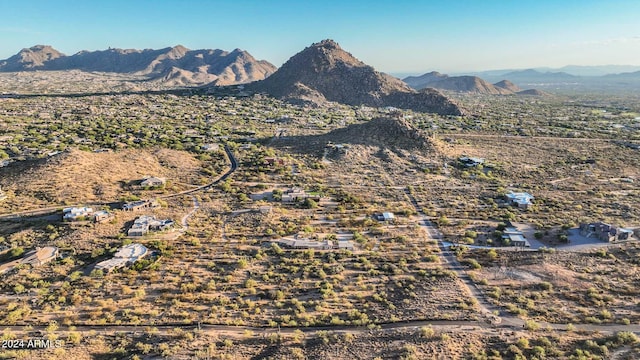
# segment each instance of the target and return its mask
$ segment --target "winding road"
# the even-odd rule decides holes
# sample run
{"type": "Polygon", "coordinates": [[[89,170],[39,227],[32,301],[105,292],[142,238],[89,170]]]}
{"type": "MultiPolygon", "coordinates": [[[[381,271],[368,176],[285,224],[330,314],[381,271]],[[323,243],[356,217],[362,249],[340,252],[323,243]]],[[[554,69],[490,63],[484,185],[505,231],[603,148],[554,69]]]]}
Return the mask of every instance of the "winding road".
{"type": "MultiPolygon", "coordinates": [[[[208,190],[222,181],[224,181],[237,169],[238,165],[237,161],[228,146],[225,146],[225,151],[230,162],[230,168],[226,172],[210,183],[196,188],[184,191],[177,193],[165,195],[158,198],[165,198],[163,199],[175,197],[181,195],[189,195],[202,190],[208,190]]],[[[181,222],[182,228],[183,226],[182,232],[186,232],[188,229],[188,219],[200,208],[200,204],[196,196],[192,196],[194,205],[192,210],[182,218],[181,222]]]]}

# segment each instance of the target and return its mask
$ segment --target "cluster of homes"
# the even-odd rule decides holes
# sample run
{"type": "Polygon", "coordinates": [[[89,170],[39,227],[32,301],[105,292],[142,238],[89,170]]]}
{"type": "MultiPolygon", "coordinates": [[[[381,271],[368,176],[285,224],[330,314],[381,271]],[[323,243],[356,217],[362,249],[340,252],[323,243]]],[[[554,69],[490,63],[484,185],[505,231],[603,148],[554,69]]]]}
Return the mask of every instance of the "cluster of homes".
{"type": "Polygon", "coordinates": [[[101,262],[95,265],[95,270],[100,270],[107,273],[119,268],[131,265],[137,261],[149,255],[149,250],[144,245],[136,243],[132,243],[121,248],[115,253],[113,258],[101,262]]]}
{"type": "Polygon", "coordinates": [[[8,272],[12,270],[18,266],[24,264],[28,264],[35,267],[43,265],[57,258],[60,250],[56,247],[44,247],[42,248],[37,248],[27,253],[20,259],[4,264],[0,265],[0,274],[8,272]]]}
{"type": "Polygon", "coordinates": [[[128,236],[137,237],[143,236],[151,231],[158,231],[165,230],[173,226],[174,221],[169,219],[159,220],[152,216],[146,215],[142,215],[134,220],[133,224],[127,233],[128,236]]]}
{"type": "Polygon", "coordinates": [[[71,207],[63,209],[63,220],[66,221],[92,220],[98,223],[104,222],[114,217],[114,215],[106,210],[94,211],[94,209],[89,207],[71,207]]]}
{"type": "Polygon", "coordinates": [[[325,250],[348,250],[353,251],[355,248],[353,241],[347,240],[339,240],[335,241],[329,240],[317,241],[309,239],[300,239],[296,238],[292,239],[283,238],[272,242],[277,244],[282,247],[288,249],[302,249],[325,250]]]}
{"type": "Polygon", "coordinates": [[[595,223],[585,223],[580,225],[580,235],[587,237],[594,237],[602,241],[610,242],[619,241],[630,240],[634,235],[633,231],[629,229],[620,228],[616,228],[609,224],[601,222],[597,222],[595,223]]]}

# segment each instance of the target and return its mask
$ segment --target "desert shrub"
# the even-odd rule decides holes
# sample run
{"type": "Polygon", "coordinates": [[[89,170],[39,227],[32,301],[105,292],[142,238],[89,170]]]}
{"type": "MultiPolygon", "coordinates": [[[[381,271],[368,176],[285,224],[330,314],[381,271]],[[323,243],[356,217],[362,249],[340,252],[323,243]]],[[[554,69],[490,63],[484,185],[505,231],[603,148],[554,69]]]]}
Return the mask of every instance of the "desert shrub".
{"type": "Polygon", "coordinates": [[[430,326],[424,326],[420,328],[420,333],[421,337],[428,339],[433,338],[433,337],[435,334],[435,330],[430,326]]]}
{"type": "Polygon", "coordinates": [[[540,324],[539,324],[533,320],[527,320],[524,325],[525,329],[532,331],[536,331],[540,329],[540,324]]]}
{"type": "Polygon", "coordinates": [[[465,259],[465,261],[463,261],[473,269],[481,269],[481,265],[479,264],[477,260],[473,259],[465,259]]]}

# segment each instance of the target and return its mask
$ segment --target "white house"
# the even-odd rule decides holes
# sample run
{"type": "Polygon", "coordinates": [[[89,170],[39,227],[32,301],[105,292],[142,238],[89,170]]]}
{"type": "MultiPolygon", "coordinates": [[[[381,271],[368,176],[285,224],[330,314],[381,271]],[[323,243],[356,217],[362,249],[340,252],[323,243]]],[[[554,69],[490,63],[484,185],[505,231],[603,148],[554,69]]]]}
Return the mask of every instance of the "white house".
{"type": "Polygon", "coordinates": [[[382,214],[378,213],[374,214],[373,217],[375,220],[382,221],[391,221],[395,220],[395,217],[393,213],[389,212],[383,212],[382,214]]]}
{"type": "Polygon", "coordinates": [[[155,177],[148,176],[148,177],[143,178],[141,182],[140,181],[140,186],[145,187],[158,187],[166,184],[166,180],[165,178],[155,177]]]}
{"type": "Polygon", "coordinates": [[[514,227],[507,227],[503,232],[502,239],[509,240],[510,246],[525,247],[530,247],[530,244],[522,232],[518,230],[514,227]]]}
{"type": "Polygon", "coordinates": [[[355,246],[353,242],[354,241],[346,240],[339,240],[337,243],[337,249],[343,250],[342,249],[346,250],[353,251],[355,250],[355,246]]]}
{"type": "Polygon", "coordinates": [[[159,205],[156,201],[150,200],[138,200],[140,201],[135,201],[126,203],[122,205],[122,210],[127,211],[133,211],[142,209],[159,207],[159,205]]]}
{"type": "Polygon", "coordinates": [[[115,253],[113,259],[106,260],[96,264],[95,269],[104,271],[109,272],[115,269],[131,265],[137,261],[143,258],[149,254],[148,249],[144,245],[136,243],[132,243],[121,248],[115,253]]]}
{"type": "Polygon", "coordinates": [[[103,210],[99,211],[98,211],[93,214],[94,220],[96,223],[104,222],[114,217],[115,216],[111,213],[107,211],[103,210]]]}
{"type": "Polygon", "coordinates": [[[173,220],[167,219],[163,220],[159,220],[152,216],[142,215],[135,220],[131,228],[127,232],[127,236],[137,236],[135,237],[143,236],[150,231],[155,231],[164,230],[170,228],[174,224],[173,220]]]}
{"type": "Polygon", "coordinates": [[[283,247],[291,249],[303,249],[326,250],[330,250],[334,248],[334,243],[330,240],[316,241],[308,239],[284,239],[284,238],[276,241],[277,244],[283,247]]]}
{"type": "Polygon", "coordinates": [[[33,266],[38,266],[43,265],[55,259],[58,255],[59,251],[57,247],[46,247],[33,250],[26,254],[21,261],[22,264],[29,264],[33,266]]]}
{"type": "Polygon", "coordinates": [[[524,192],[510,192],[505,195],[505,198],[510,204],[519,208],[526,209],[533,204],[534,196],[528,193],[524,192]]]}
{"type": "Polygon", "coordinates": [[[295,187],[286,191],[282,194],[281,201],[284,203],[292,203],[300,201],[309,198],[318,201],[322,197],[318,194],[308,193],[303,189],[295,187]]]}
{"type": "Polygon", "coordinates": [[[476,166],[484,164],[485,160],[486,159],[480,158],[464,156],[463,156],[459,158],[459,161],[467,167],[476,167],[476,166]]]}
{"type": "Polygon", "coordinates": [[[81,207],[79,208],[75,207],[72,207],[68,208],[64,208],[63,211],[63,220],[70,221],[77,220],[82,218],[86,218],[92,215],[93,213],[94,212],[92,208],[86,207],[81,207]]]}
{"type": "Polygon", "coordinates": [[[202,150],[208,152],[215,151],[219,150],[220,147],[219,144],[215,143],[211,143],[207,144],[203,144],[201,147],[202,150]]]}

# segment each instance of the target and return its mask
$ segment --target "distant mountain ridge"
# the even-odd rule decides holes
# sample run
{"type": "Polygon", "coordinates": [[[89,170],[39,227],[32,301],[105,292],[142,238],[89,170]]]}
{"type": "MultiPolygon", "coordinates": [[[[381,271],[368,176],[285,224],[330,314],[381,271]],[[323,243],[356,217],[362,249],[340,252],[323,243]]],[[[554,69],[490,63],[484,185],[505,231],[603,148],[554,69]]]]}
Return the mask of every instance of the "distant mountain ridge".
{"type": "Polygon", "coordinates": [[[43,68],[46,64],[65,56],[67,56],[48,45],[37,45],[30,48],[23,49],[17,54],[5,60],[0,60],[0,71],[5,72],[12,72],[34,70],[43,68]]]}
{"type": "Polygon", "coordinates": [[[429,84],[426,86],[438,89],[453,91],[472,93],[502,95],[512,94],[512,91],[503,88],[497,87],[490,83],[476,76],[457,76],[453,77],[447,77],[429,84]]]}
{"type": "Polygon", "coordinates": [[[523,90],[516,93],[519,95],[539,96],[549,96],[550,94],[540,90],[536,89],[526,89],[528,90],[523,90]]]}
{"type": "Polygon", "coordinates": [[[402,79],[410,86],[418,90],[426,88],[432,88],[450,91],[478,94],[503,95],[511,95],[515,94],[522,95],[534,95],[543,96],[549,94],[532,89],[523,91],[513,82],[504,79],[494,84],[492,84],[481,78],[476,76],[451,76],[433,71],[420,76],[412,76],[402,79]]]}
{"type": "Polygon", "coordinates": [[[436,71],[433,71],[419,76],[410,76],[403,79],[402,80],[411,87],[415,89],[421,89],[425,88],[429,85],[449,77],[449,75],[440,73],[436,71]]]}
{"type": "Polygon", "coordinates": [[[507,78],[517,83],[525,83],[548,82],[574,82],[580,78],[574,75],[569,74],[565,72],[542,72],[537,70],[531,69],[525,69],[527,70],[522,70],[510,72],[502,75],[503,78],[507,78]]]}
{"type": "Polygon", "coordinates": [[[324,40],[310,46],[293,56],[274,73],[266,79],[248,85],[247,90],[254,92],[263,92],[275,97],[293,102],[315,104],[331,101],[355,106],[362,105],[377,107],[392,107],[450,115],[460,115],[464,112],[460,107],[436,90],[428,89],[419,92],[412,89],[400,80],[391,76],[377,71],[345,51],[334,40],[324,40]]]}
{"type": "Polygon", "coordinates": [[[247,52],[239,49],[228,52],[216,49],[190,50],[181,45],[162,49],[111,49],[94,51],[81,51],[69,57],[47,45],[37,45],[30,48],[22,50],[17,54],[5,60],[0,60],[0,72],[63,70],[78,70],[94,72],[133,73],[161,81],[173,81],[177,85],[190,85],[212,83],[219,85],[227,85],[245,83],[263,79],[275,71],[276,67],[265,60],[257,60],[247,52]]]}
{"type": "Polygon", "coordinates": [[[550,72],[558,71],[568,73],[577,76],[599,76],[610,75],[634,72],[640,71],[640,66],[628,65],[603,65],[595,66],[573,65],[567,65],[557,69],[551,68],[536,68],[540,71],[552,71],[550,72]]]}
{"type": "Polygon", "coordinates": [[[522,89],[518,86],[508,80],[502,80],[492,85],[515,93],[522,91],[522,89]]]}
{"type": "Polygon", "coordinates": [[[598,77],[628,73],[640,71],[640,66],[636,65],[597,65],[593,66],[581,65],[568,65],[559,68],[543,67],[520,69],[502,69],[457,73],[452,75],[458,76],[461,75],[472,75],[487,79],[493,79],[496,77],[504,77],[506,74],[532,70],[542,74],[549,73],[562,73],[578,77],[598,77]]]}
{"type": "Polygon", "coordinates": [[[634,72],[630,72],[615,74],[611,74],[603,76],[604,77],[610,79],[614,79],[623,81],[627,80],[631,80],[640,81],[640,71],[636,71],[634,72]]]}
{"type": "Polygon", "coordinates": [[[567,66],[555,69],[547,68],[536,68],[520,70],[494,70],[468,73],[468,75],[478,76],[488,81],[495,82],[506,78],[521,87],[533,87],[547,89],[553,92],[561,91],[589,91],[624,92],[640,90],[640,66],[624,65],[608,65],[606,66],[567,66]]]}

